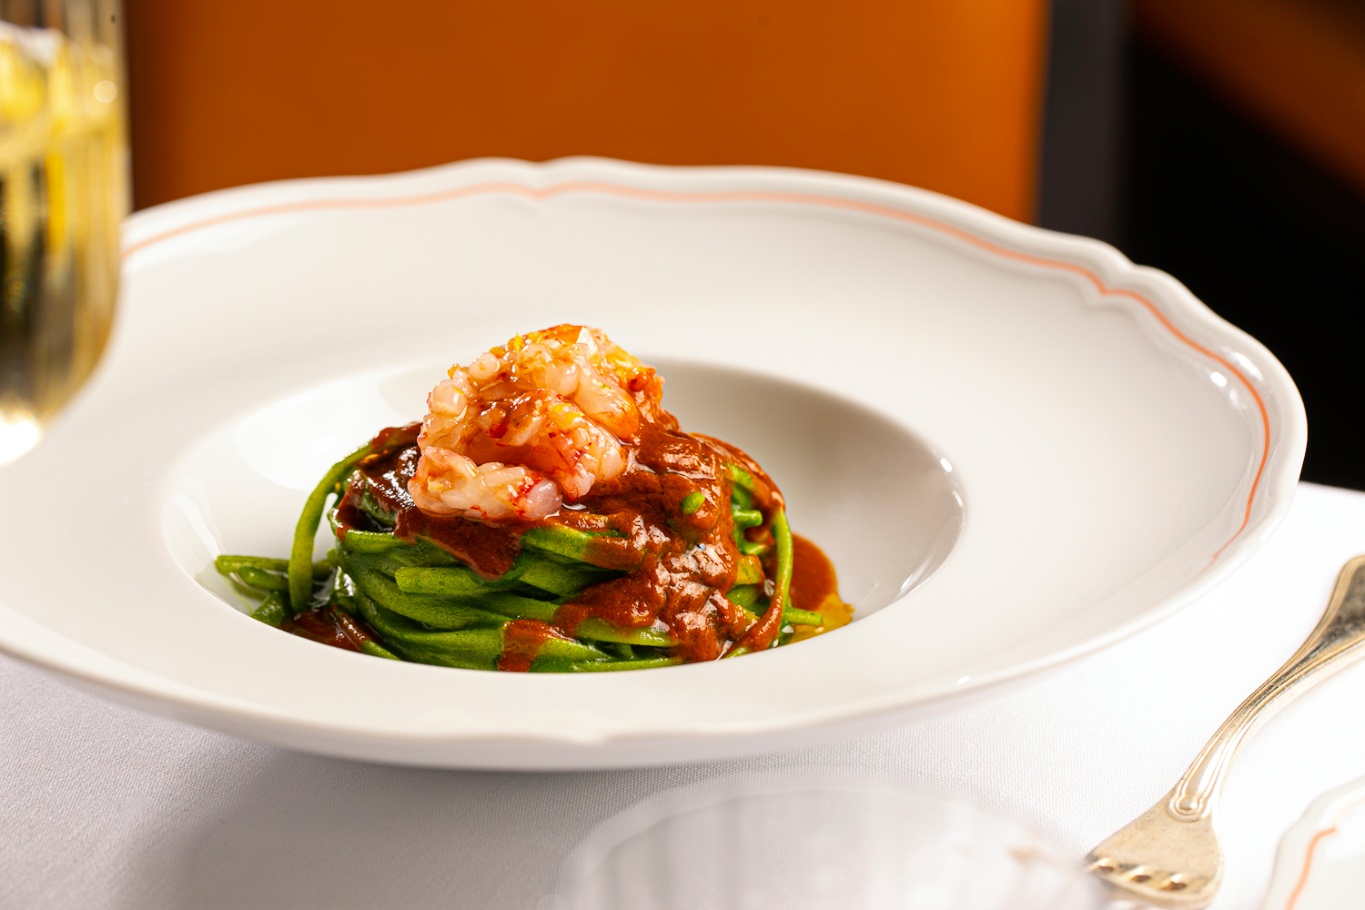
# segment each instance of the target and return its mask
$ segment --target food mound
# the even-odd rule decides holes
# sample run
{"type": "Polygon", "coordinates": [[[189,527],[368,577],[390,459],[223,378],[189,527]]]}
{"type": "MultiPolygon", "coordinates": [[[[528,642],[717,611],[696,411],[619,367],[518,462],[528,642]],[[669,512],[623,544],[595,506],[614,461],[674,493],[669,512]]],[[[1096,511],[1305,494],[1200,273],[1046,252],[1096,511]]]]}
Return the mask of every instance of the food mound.
{"type": "Polygon", "coordinates": [[[289,560],[220,555],[215,566],[243,592],[261,598],[253,617],[303,637],[376,656],[456,667],[521,671],[591,671],[645,668],[735,656],[804,638],[849,621],[849,609],[838,597],[833,570],[816,547],[790,533],[779,489],[750,457],[726,442],[684,432],[662,405],[663,379],[596,328],[564,325],[519,336],[450,371],[428,396],[428,413],[422,422],[386,430],[333,467],[309,496],[297,526],[289,560]],[[312,561],[314,536],[331,497],[329,519],[336,543],[323,562],[312,561]]]}

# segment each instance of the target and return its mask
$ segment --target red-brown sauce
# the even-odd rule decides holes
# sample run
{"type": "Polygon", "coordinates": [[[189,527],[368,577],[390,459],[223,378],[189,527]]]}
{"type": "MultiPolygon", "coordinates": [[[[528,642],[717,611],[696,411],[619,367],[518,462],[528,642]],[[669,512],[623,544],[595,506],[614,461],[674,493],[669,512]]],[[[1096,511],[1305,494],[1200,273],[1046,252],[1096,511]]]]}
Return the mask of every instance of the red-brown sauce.
{"type": "Polygon", "coordinates": [[[820,613],[820,605],[831,595],[837,596],[837,579],[833,564],[818,546],[806,538],[799,535],[793,535],[793,572],[790,590],[792,606],[798,609],[820,613]]]}
{"type": "MultiPolygon", "coordinates": [[[[414,441],[418,424],[387,430],[375,438],[376,447],[395,446],[361,463],[371,494],[382,508],[395,516],[394,536],[410,541],[422,538],[437,544],[489,579],[509,570],[520,551],[520,537],[531,527],[557,525],[582,531],[615,531],[594,541],[591,562],[626,572],[622,577],[594,584],[558,609],[552,624],[529,620],[514,620],[504,631],[505,650],[497,666],[503,670],[527,670],[545,641],[554,636],[572,637],[581,622],[592,617],[624,630],[664,626],[677,644],[671,653],[687,662],[714,660],[735,649],[762,650],[781,632],[782,604],[777,596],[758,620],[724,596],[734,584],[739,561],[730,506],[728,463],[737,462],[756,479],[756,503],[768,518],[784,504],[778,489],[751,457],[723,441],[681,431],[674,416],[658,407],[657,377],[650,373],[646,385],[632,389],[644,418],[634,439],[626,439],[627,469],[616,478],[598,482],[583,499],[539,522],[480,522],[459,517],[433,517],[416,508],[407,489],[421,455],[414,441]],[[693,493],[702,493],[702,505],[684,517],[681,502],[693,493]]],[[[813,543],[797,537],[791,599],[802,608],[818,612],[838,587],[830,563],[813,543]]],[[[355,487],[341,501],[336,514],[340,533],[370,525],[355,499],[355,487]]],[[[308,637],[341,639],[319,617],[308,637]]],[[[767,522],[747,532],[750,540],[772,539],[767,522]]],[[[775,560],[770,555],[764,567],[768,578],[775,576],[775,560]]]]}
{"type": "Polygon", "coordinates": [[[820,626],[796,626],[791,641],[800,641],[848,624],[852,617],[852,607],[840,598],[836,573],[832,562],[818,546],[808,539],[798,535],[793,535],[793,573],[790,591],[792,606],[798,609],[820,614],[824,620],[820,626]]]}
{"type": "Polygon", "coordinates": [[[507,624],[503,632],[504,650],[497,663],[497,670],[523,672],[528,671],[544,643],[554,637],[563,637],[557,630],[548,624],[537,620],[519,619],[507,624]]]}
{"type": "Polygon", "coordinates": [[[361,651],[361,646],[367,641],[375,640],[376,636],[357,619],[335,610],[329,605],[318,609],[304,612],[287,619],[281,626],[283,630],[317,642],[352,651],[361,651]]]}

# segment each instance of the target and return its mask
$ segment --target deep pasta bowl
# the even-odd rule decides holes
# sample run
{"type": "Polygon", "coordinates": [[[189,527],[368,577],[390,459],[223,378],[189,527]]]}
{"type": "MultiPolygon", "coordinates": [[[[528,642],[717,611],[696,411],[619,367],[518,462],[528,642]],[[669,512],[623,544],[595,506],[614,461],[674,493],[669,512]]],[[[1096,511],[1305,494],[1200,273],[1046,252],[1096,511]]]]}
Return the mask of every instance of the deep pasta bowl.
{"type": "Polygon", "coordinates": [[[1105,244],[1033,229],[931,193],[859,178],[766,168],[670,169],[582,159],[540,165],[488,160],[387,177],[299,181],[221,192],[142,212],[128,223],[122,321],[98,378],[30,456],[0,477],[11,520],[0,529],[0,648],[112,698],[217,729],[325,754],[446,767],[577,768],[688,761],[772,749],[884,725],[1088,653],[1165,617],[1243,563],[1285,514],[1303,457],[1303,407],[1285,370],[1255,341],[1216,317],[1168,275],[1133,265],[1105,244]],[[218,553],[285,553],[303,500],[328,465],[385,426],[421,417],[424,395],[445,369],[518,332],[565,322],[597,325],[666,376],[665,404],[690,428],[746,448],[784,488],[793,527],[832,556],[856,621],[813,640],[733,660],[611,674],[515,674],[402,664],[320,646],[256,623],[210,567],[218,553]]]}

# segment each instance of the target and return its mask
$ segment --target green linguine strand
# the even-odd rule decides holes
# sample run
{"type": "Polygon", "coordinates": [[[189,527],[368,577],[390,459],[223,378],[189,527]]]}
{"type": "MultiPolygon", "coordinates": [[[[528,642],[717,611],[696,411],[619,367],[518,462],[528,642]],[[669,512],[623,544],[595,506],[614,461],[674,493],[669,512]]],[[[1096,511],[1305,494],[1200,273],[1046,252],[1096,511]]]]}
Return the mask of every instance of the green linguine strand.
{"type": "Polygon", "coordinates": [[[291,610],[296,613],[307,610],[311,602],[312,584],[311,567],[315,536],[329,497],[340,489],[341,482],[361,460],[374,452],[372,444],[367,443],[332,466],[308,497],[295,529],[289,562],[288,578],[291,610]]]}

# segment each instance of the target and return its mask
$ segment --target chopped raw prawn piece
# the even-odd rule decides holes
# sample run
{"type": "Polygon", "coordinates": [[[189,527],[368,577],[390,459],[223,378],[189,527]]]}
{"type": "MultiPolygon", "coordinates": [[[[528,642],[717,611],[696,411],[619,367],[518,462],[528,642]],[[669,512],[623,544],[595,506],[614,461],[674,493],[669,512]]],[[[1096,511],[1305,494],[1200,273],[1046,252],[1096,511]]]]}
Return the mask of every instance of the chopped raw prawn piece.
{"type": "Polygon", "coordinates": [[[428,396],[428,412],[417,444],[422,454],[408,490],[419,509],[434,516],[462,515],[475,520],[538,520],[587,495],[595,483],[618,477],[627,465],[621,442],[635,438],[644,412],[651,416],[661,411],[662,382],[653,371],[594,328],[563,325],[514,337],[503,347],[495,347],[466,366],[456,365],[428,396]]]}

